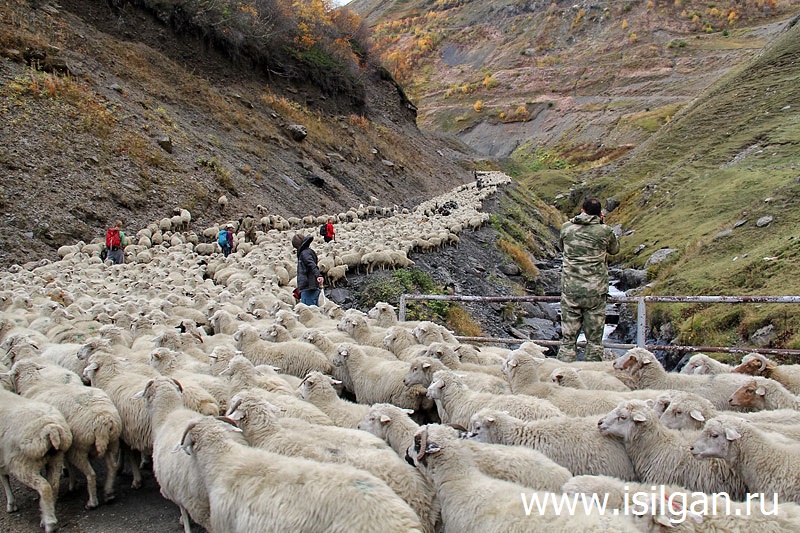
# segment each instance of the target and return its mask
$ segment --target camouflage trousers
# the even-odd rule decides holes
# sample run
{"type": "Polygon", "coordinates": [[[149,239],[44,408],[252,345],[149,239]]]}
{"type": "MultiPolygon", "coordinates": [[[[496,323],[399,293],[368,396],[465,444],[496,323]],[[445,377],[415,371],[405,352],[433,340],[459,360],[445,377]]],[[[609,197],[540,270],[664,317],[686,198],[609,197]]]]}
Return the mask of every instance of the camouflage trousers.
{"type": "Polygon", "coordinates": [[[602,339],[605,322],[606,295],[590,297],[572,297],[561,294],[561,312],[562,344],[558,353],[558,359],[566,362],[575,361],[577,357],[577,339],[582,328],[587,341],[584,353],[584,361],[601,361],[603,357],[602,339]]]}

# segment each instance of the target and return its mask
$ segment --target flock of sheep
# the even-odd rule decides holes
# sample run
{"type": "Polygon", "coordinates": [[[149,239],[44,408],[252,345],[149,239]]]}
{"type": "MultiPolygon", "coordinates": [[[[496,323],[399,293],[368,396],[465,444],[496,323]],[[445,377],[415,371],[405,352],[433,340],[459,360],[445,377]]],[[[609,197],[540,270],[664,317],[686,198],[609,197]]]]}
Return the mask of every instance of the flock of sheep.
{"type": "MultiPolygon", "coordinates": [[[[262,228],[254,245],[237,236],[239,249],[226,258],[197,250],[185,226],[151,227],[126,249],[127,265],[104,265],[95,243],[62,250],[62,261],[15,267],[0,276],[0,472],[9,511],[17,510],[8,476],[39,492],[42,528],[57,530],[57,499],[64,466],[70,488],[86,485],[88,509],[113,500],[120,470],[129,471],[135,489],[151,469],[163,496],[179,506],[185,532],[195,523],[212,532],[365,532],[654,531],[667,527],[681,531],[800,531],[800,370],[751,353],[736,369],[696,354],[681,374],[667,373],[652,354],[637,347],[614,361],[564,363],[544,357],[544,349],[528,341],[514,350],[461,344],[445,327],[429,322],[399,322],[393,307],[381,302],[366,314],[327,303],[318,308],[296,303],[291,293],[295,267],[289,242],[294,231],[315,231],[303,220],[300,227],[262,228]],[[606,494],[609,509],[561,513],[550,507],[525,513],[527,497],[606,494]],[[735,512],[673,520],[681,503],[687,508],[704,493],[729,493],[735,512]],[[656,506],[641,517],[622,512],[632,490],[655,494],[661,484],[671,505],[656,506]],[[778,514],[754,506],[745,513],[742,500],[750,493],[778,494],[778,514]],[[105,479],[98,480],[92,464],[104,461],[105,479]]],[[[507,178],[489,174],[480,189],[471,183],[405,213],[340,218],[336,242],[316,246],[331,284],[335,267],[371,269],[407,266],[409,252],[458,242],[458,232],[486,221],[479,202],[507,178]]]]}

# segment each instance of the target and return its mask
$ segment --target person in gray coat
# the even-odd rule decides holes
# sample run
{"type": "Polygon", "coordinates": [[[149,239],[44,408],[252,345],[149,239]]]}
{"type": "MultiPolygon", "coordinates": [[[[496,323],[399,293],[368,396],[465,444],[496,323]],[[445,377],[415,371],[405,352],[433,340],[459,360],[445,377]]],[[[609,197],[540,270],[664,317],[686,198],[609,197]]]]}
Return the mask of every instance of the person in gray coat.
{"type": "Polygon", "coordinates": [[[313,235],[305,235],[298,233],[292,239],[292,245],[297,254],[297,288],[300,292],[300,301],[304,304],[311,306],[318,306],[318,301],[320,290],[323,285],[324,279],[317,265],[318,259],[317,254],[309,247],[313,239],[313,235]]]}

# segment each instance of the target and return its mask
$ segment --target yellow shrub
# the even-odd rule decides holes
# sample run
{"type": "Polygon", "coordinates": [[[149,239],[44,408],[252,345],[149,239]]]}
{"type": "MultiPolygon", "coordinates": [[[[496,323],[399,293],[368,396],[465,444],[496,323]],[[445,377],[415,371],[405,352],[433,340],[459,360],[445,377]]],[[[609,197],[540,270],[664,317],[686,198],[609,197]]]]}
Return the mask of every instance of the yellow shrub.
{"type": "Polygon", "coordinates": [[[484,110],[484,105],[482,101],[478,100],[474,103],[473,108],[476,113],[480,113],[484,110]]]}
{"type": "Polygon", "coordinates": [[[471,318],[471,316],[464,310],[456,305],[449,308],[447,315],[447,325],[458,335],[469,336],[474,337],[483,336],[483,332],[479,324],[471,318]]]}

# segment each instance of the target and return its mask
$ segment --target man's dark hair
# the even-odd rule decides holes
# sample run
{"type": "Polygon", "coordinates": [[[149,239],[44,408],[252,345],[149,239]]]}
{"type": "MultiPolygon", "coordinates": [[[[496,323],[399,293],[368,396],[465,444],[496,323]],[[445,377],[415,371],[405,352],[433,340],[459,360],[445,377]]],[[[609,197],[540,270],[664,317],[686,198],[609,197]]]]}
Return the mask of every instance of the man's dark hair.
{"type": "Polygon", "coordinates": [[[602,208],[600,203],[598,199],[594,198],[588,198],[583,202],[582,209],[589,215],[600,216],[602,212],[602,208]]]}

